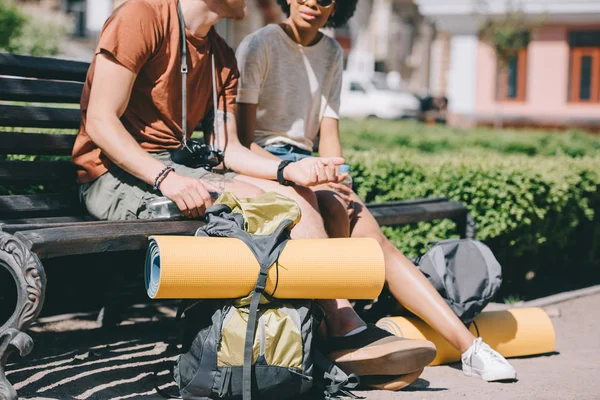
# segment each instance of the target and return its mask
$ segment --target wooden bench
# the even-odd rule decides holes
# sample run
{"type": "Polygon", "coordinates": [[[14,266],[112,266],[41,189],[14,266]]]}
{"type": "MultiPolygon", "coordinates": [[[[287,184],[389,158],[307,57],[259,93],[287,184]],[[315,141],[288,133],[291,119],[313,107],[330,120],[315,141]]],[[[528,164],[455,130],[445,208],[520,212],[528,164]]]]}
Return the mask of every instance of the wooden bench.
{"type": "MultiPolygon", "coordinates": [[[[33,343],[31,337],[24,332],[40,313],[44,302],[46,283],[46,276],[42,261],[67,256],[141,250],[147,248],[147,238],[151,235],[192,235],[201,222],[188,220],[107,222],[92,220],[78,200],[74,169],[69,158],[75,137],[71,134],[41,133],[44,128],[78,129],[80,124],[79,99],[89,64],[55,59],[20,56],[0,53],[0,125],[4,131],[0,133],[0,192],[0,236],[0,265],[10,272],[15,282],[17,296],[15,310],[7,321],[0,322],[0,399],[14,399],[17,395],[3,373],[9,353],[18,351],[22,357],[30,353],[33,343]],[[45,190],[29,194],[6,194],[7,190],[28,192],[28,187],[42,184],[45,190]],[[6,155],[31,156],[27,159],[7,160],[6,155]]],[[[381,225],[397,225],[446,218],[456,221],[461,237],[473,236],[467,209],[462,204],[443,198],[431,198],[367,205],[381,225]]]]}

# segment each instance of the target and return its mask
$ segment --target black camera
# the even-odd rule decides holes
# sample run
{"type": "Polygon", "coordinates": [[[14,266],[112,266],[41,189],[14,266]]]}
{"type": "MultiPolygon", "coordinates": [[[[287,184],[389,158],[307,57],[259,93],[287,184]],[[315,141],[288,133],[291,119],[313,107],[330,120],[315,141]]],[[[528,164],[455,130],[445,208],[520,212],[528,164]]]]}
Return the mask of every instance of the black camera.
{"type": "Polygon", "coordinates": [[[200,139],[189,139],[177,149],[171,153],[172,162],[192,168],[202,168],[209,170],[221,164],[224,159],[224,154],[222,151],[213,149],[207,145],[200,139]]]}

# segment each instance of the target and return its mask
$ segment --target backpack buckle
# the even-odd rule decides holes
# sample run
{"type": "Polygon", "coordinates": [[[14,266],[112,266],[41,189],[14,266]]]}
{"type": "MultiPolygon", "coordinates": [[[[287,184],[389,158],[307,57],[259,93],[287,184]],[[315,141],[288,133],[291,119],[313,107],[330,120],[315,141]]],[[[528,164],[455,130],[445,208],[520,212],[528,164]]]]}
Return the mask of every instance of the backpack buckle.
{"type": "Polygon", "coordinates": [[[257,293],[263,293],[266,288],[266,284],[268,276],[269,269],[267,268],[265,269],[261,268],[261,269],[258,276],[254,291],[257,293]]]}

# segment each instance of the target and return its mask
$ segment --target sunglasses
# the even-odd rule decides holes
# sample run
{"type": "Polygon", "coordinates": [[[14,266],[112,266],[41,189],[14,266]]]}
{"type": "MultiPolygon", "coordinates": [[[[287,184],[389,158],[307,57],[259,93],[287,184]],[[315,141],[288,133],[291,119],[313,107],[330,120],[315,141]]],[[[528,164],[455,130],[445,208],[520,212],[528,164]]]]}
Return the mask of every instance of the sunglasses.
{"type": "MultiPolygon", "coordinates": [[[[332,6],[335,2],[335,0],[317,0],[318,7],[319,6],[323,8],[328,8],[332,6]]],[[[303,5],[308,1],[306,0],[296,0],[296,1],[299,5],[303,5]]]]}

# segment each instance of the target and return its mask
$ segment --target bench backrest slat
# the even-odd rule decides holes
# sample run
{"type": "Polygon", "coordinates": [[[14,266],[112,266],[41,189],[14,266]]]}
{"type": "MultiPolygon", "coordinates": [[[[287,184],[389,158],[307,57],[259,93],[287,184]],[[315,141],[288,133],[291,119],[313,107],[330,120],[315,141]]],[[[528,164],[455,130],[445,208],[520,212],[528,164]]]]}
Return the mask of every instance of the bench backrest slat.
{"type": "Polygon", "coordinates": [[[62,155],[66,156],[71,155],[76,136],[65,134],[39,134],[29,133],[7,132],[0,132],[0,154],[44,155],[62,155]]]}
{"type": "Polygon", "coordinates": [[[47,80],[27,79],[0,78],[0,100],[31,102],[71,103],[78,103],[79,105],[83,84],[75,82],[67,82],[47,80]]]}
{"type": "Polygon", "coordinates": [[[80,111],[77,109],[53,108],[48,107],[14,106],[0,105],[0,126],[11,127],[57,128],[68,129],[75,129],[79,128],[80,122],[80,111]]]}
{"type": "Polygon", "coordinates": [[[368,205],[369,210],[380,225],[385,226],[403,225],[413,223],[447,218],[452,219],[458,219],[464,217],[468,212],[467,208],[460,202],[452,201],[446,202],[425,202],[421,204],[381,204],[374,206],[368,205]]]}
{"type": "Polygon", "coordinates": [[[75,186],[75,171],[71,161],[0,161],[0,185],[13,184],[25,184],[29,183],[34,184],[51,183],[68,184],[72,181],[75,186]]]}
{"type": "Polygon", "coordinates": [[[89,68],[89,63],[57,59],[17,55],[5,53],[0,53],[0,75],[58,80],[84,82],[89,68]]]}
{"type": "MultiPolygon", "coordinates": [[[[81,215],[84,211],[82,206],[78,200],[77,195],[74,191],[71,193],[49,194],[19,195],[12,195],[0,196],[0,220],[4,220],[20,218],[28,218],[64,215],[81,215]]],[[[11,222],[16,224],[16,221],[11,222]]]]}

